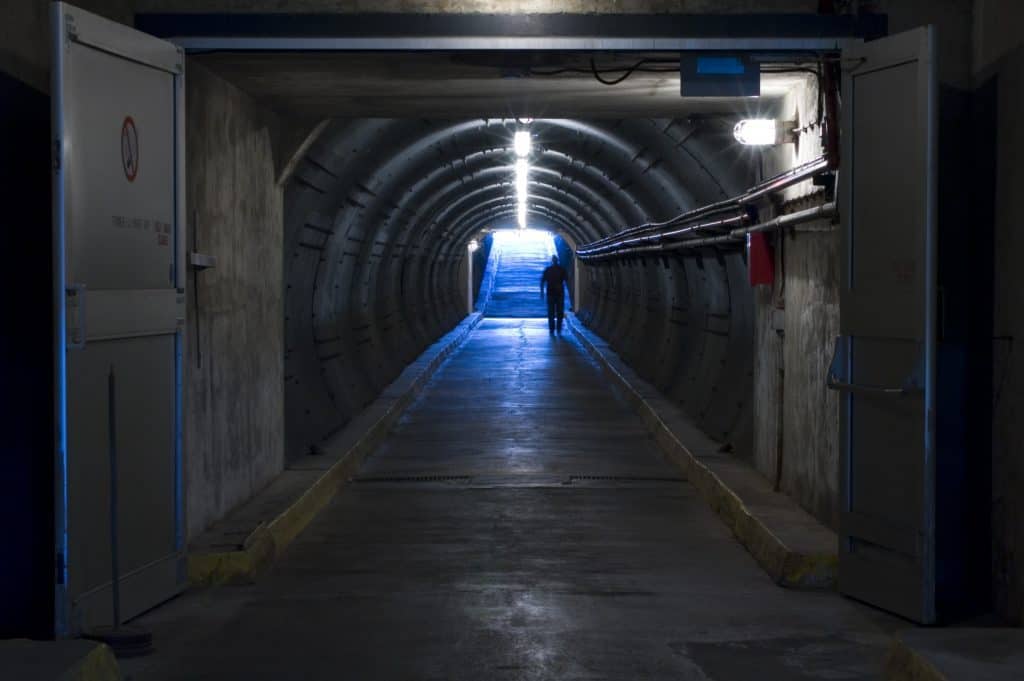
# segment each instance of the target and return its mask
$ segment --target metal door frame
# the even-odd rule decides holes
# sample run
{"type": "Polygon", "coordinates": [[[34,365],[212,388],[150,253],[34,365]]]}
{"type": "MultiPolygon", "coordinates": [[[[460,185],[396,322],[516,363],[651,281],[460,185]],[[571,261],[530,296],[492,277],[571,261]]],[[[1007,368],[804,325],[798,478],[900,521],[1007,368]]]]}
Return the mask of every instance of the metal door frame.
{"type": "MultiPolygon", "coordinates": [[[[74,104],[66,98],[66,69],[70,42],[76,43],[168,73],[174,79],[174,182],[173,243],[175,286],[179,295],[183,295],[186,281],[185,237],[185,122],[184,51],[179,47],[62,2],[51,4],[52,65],[51,70],[51,111],[53,167],[53,292],[54,336],[53,340],[55,457],[54,478],[55,579],[54,630],[58,639],[72,635],[70,617],[68,549],[68,515],[69,507],[67,431],[67,354],[68,349],[66,303],[67,283],[66,221],[70,217],[66,197],[71,183],[65,171],[75,146],[63,138],[65,108],[74,104]]],[[[180,327],[175,335],[174,408],[174,502],[175,552],[185,555],[185,519],[182,435],[183,332],[180,327]]]]}
{"type": "MultiPolygon", "coordinates": [[[[243,51],[385,51],[408,50],[435,52],[469,50],[544,50],[637,52],[695,50],[745,50],[777,53],[794,52],[842,51],[863,41],[850,34],[823,37],[819,27],[805,21],[786,37],[711,37],[713,31],[695,30],[693,37],[674,37],[659,34],[656,15],[644,17],[652,29],[629,35],[602,34],[570,36],[523,35],[499,38],[479,35],[471,29],[462,34],[429,35],[377,36],[246,35],[244,29],[234,35],[215,35],[179,30],[182,23],[174,23],[172,30],[163,32],[154,29],[168,17],[143,13],[141,26],[178,45],[178,49],[154,50],[150,36],[125,26],[112,25],[60,2],[54,2],[52,14],[53,34],[171,73],[175,77],[176,121],[176,196],[174,218],[176,282],[179,293],[185,289],[185,161],[183,65],[185,52],[224,49],[243,51]],[[73,16],[76,22],[64,29],[68,16],[73,16]]],[[[52,88],[54,139],[54,264],[55,452],[55,512],[57,569],[55,614],[58,635],[67,635],[69,608],[67,596],[67,567],[62,560],[67,554],[67,466],[65,356],[67,349],[65,304],[64,235],[66,176],[61,172],[67,150],[59,136],[62,125],[65,40],[56,40],[53,47],[52,88]]],[[[179,551],[184,551],[185,508],[182,448],[182,333],[178,331],[176,343],[176,405],[175,434],[176,542],[179,551]]],[[[871,30],[884,30],[882,24],[871,24],[871,30]]],[[[583,296],[578,285],[575,298],[583,296]]]]}

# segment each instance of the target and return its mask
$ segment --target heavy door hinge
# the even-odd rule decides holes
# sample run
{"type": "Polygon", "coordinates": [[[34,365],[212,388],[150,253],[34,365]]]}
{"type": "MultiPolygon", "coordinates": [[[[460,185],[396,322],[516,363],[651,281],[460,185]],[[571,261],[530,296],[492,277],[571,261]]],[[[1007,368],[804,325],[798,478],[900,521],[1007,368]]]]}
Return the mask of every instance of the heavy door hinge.
{"type": "Polygon", "coordinates": [[[74,17],[70,15],[65,15],[65,29],[66,39],[69,41],[77,40],[78,36],[77,28],[74,22],[74,17]]]}

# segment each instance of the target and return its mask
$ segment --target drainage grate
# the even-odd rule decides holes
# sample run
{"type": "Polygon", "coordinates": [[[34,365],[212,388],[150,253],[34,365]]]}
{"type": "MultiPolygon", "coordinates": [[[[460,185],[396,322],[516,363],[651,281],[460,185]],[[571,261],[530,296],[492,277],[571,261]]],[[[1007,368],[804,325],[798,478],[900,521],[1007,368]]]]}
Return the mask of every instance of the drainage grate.
{"type": "Polygon", "coordinates": [[[679,477],[628,476],[616,475],[573,475],[569,477],[569,481],[600,481],[623,482],[686,482],[685,478],[679,477]]]}
{"type": "Polygon", "coordinates": [[[584,486],[604,483],[609,487],[624,486],[634,484],[672,484],[685,482],[686,478],[674,476],[587,475],[572,475],[530,474],[514,473],[516,474],[439,475],[401,475],[357,476],[350,479],[351,483],[366,485],[371,484],[421,484],[440,483],[457,484],[467,489],[478,488],[489,488],[564,487],[576,484],[584,486]]]}
{"type": "Polygon", "coordinates": [[[350,482],[363,484],[370,483],[410,483],[433,482],[467,482],[471,480],[471,476],[461,475],[421,475],[417,476],[377,476],[355,477],[350,482]]]}

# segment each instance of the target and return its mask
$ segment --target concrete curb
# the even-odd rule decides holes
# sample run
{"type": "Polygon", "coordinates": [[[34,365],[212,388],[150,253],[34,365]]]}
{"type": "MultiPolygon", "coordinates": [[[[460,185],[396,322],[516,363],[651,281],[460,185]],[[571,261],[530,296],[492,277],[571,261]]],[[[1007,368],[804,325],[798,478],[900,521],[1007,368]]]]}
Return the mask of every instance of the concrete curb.
{"type": "Polygon", "coordinates": [[[966,679],[973,681],[1020,681],[1024,667],[1024,629],[1017,627],[994,626],[984,627],[962,627],[952,626],[907,628],[895,634],[884,664],[884,678],[893,681],[942,681],[966,679]]]}
{"type": "Polygon", "coordinates": [[[915,651],[897,636],[894,640],[886,659],[884,667],[884,678],[888,681],[948,681],[948,677],[940,672],[929,662],[915,651]]]}
{"type": "Polygon", "coordinates": [[[71,670],[62,676],[60,681],[121,681],[122,677],[117,660],[111,649],[106,644],[98,644],[71,670]]]}
{"type": "Polygon", "coordinates": [[[474,313],[429,348],[416,360],[360,415],[326,445],[326,449],[343,448],[341,455],[309,488],[273,519],[256,527],[243,542],[241,549],[219,552],[190,553],[188,557],[188,579],[193,586],[247,583],[273,563],[329,502],[383,439],[441,365],[464,340],[483,318],[480,313],[474,313]]]}
{"type": "Polygon", "coordinates": [[[102,643],[81,639],[67,639],[44,641],[24,639],[0,640],[0,678],[24,681],[121,681],[122,675],[118,662],[111,649],[102,643]]]}
{"type": "Polygon", "coordinates": [[[714,471],[683,443],[683,439],[667,421],[681,421],[680,414],[667,414],[668,405],[654,406],[657,391],[637,377],[632,380],[624,375],[624,371],[629,371],[615,353],[602,342],[600,348],[594,336],[574,315],[567,315],[569,327],[589,353],[624,392],[627,399],[640,416],[667,457],[676,464],[767,574],[780,586],[799,588],[833,589],[837,581],[838,557],[837,552],[802,552],[791,549],[744,502],[714,471]]]}

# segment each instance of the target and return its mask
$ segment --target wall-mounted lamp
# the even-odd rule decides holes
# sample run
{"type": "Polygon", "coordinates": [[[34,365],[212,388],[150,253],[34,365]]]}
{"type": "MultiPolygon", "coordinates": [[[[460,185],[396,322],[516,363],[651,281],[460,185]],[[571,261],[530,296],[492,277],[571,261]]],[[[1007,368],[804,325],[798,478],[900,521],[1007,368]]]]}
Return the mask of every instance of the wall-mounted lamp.
{"type": "Polygon", "coordinates": [[[738,122],[734,128],[733,133],[736,140],[742,144],[750,146],[764,146],[781,144],[796,141],[793,132],[796,122],[788,121],[780,121],[773,119],[745,119],[738,122]]]}
{"type": "Polygon", "coordinates": [[[476,252],[479,248],[479,242],[475,239],[471,239],[468,244],[468,249],[470,253],[476,252]]]}

